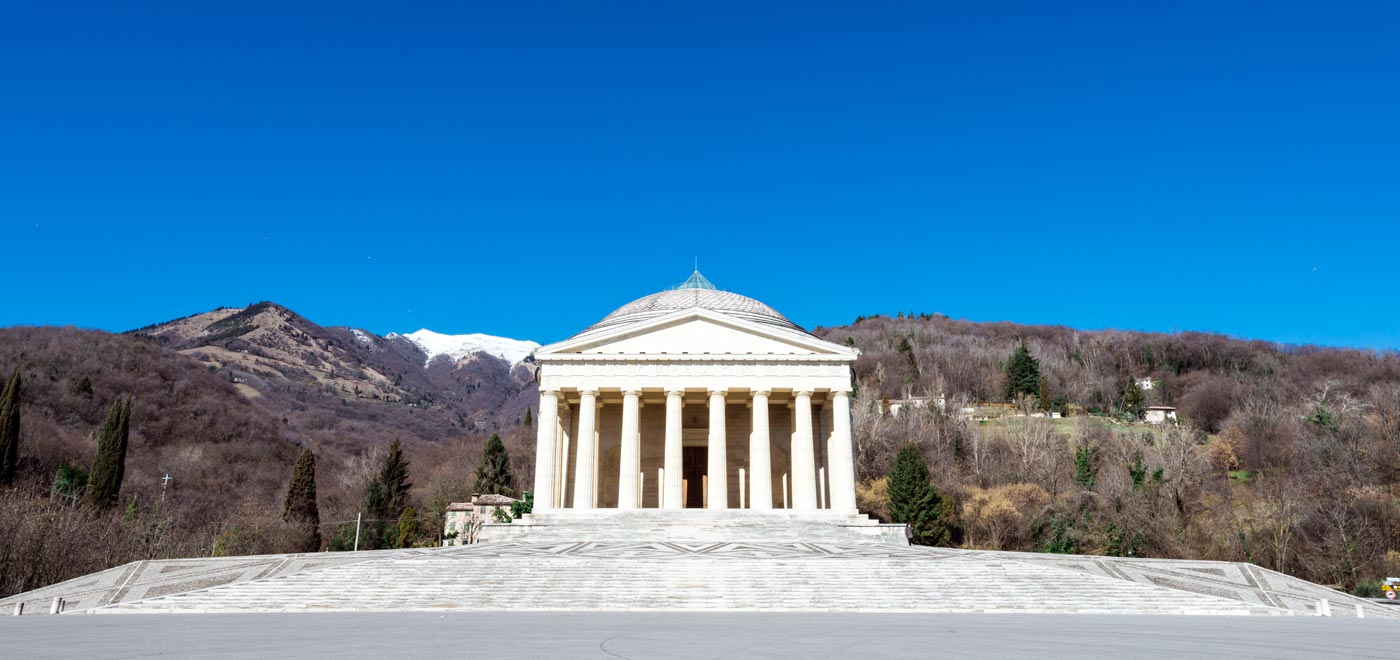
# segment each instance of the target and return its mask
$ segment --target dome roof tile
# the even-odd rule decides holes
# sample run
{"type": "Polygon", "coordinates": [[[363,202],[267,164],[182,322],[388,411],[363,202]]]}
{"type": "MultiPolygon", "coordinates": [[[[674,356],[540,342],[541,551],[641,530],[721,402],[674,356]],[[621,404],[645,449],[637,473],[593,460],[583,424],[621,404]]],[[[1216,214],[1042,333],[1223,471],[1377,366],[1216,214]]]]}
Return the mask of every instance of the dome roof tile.
{"type": "Polygon", "coordinates": [[[806,333],[803,329],[766,304],[754,299],[735,293],[716,289],[697,272],[679,288],[660,292],[640,298],[620,307],[589,328],[588,331],[646,320],[679,310],[695,308],[707,309],[751,321],[784,327],[806,333]],[[696,286],[696,281],[703,282],[703,286],[696,286]]]}

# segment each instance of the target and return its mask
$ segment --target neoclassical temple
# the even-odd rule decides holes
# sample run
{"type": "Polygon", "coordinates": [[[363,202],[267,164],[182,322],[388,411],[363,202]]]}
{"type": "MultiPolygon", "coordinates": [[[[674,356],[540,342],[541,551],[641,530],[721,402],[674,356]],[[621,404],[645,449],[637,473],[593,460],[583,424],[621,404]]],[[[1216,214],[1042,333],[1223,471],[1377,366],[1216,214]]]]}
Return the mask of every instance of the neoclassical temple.
{"type": "Polygon", "coordinates": [[[850,404],[855,349],[818,339],[759,300],[714,288],[697,270],[683,285],[632,301],[570,339],[538,348],[534,354],[540,393],[534,507],[537,512],[564,509],[743,509],[856,514],[850,404]]]}

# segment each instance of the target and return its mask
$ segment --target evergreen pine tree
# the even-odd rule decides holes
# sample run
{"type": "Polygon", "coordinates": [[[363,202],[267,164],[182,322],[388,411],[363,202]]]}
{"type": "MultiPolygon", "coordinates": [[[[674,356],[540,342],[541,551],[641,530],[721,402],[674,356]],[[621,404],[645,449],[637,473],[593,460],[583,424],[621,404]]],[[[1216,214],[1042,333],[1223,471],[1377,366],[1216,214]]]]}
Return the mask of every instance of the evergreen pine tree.
{"type": "Polygon", "coordinates": [[[0,485],[9,485],[13,483],[18,463],[18,454],[20,422],[20,403],[22,384],[20,372],[17,368],[8,380],[0,397],[0,485]]]}
{"type": "Polygon", "coordinates": [[[369,520],[364,525],[364,532],[361,536],[361,549],[377,549],[383,546],[384,526],[384,520],[382,512],[385,508],[384,489],[379,480],[379,475],[370,478],[366,486],[364,509],[369,520]]]}
{"type": "Polygon", "coordinates": [[[950,498],[943,497],[932,485],[927,466],[917,448],[911,443],[905,442],[898,451],[888,481],[889,510],[893,521],[910,525],[915,543],[922,545],[946,545],[951,539],[951,525],[953,514],[953,503],[950,498]]]}
{"type": "Polygon", "coordinates": [[[905,354],[907,372],[905,380],[907,384],[917,384],[919,375],[919,366],[911,343],[907,337],[901,337],[899,344],[897,346],[897,352],[905,354]]]}
{"type": "Polygon", "coordinates": [[[319,550],[322,538],[319,529],[320,521],[316,490],[315,473],[315,457],[311,449],[302,449],[295,462],[284,505],[283,519],[287,522],[295,525],[301,533],[296,544],[295,552],[314,552],[319,550]]]}
{"type": "Polygon", "coordinates": [[[1005,396],[1008,401],[1014,401],[1019,395],[1038,396],[1041,378],[1038,361],[1031,356],[1026,346],[1021,344],[1006,363],[1004,370],[1006,378],[1005,396]]]}
{"type": "Polygon", "coordinates": [[[1146,478],[1148,467],[1143,461],[1142,455],[1140,451],[1135,451],[1132,462],[1127,464],[1127,467],[1134,490],[1140,489],[1146,478]]]}
{"type": "Polygon", "coordinates": [[[393,547],[397,537],[397,531],[387,523],[397,519],[408,505],[408,494],[411,484],[408,480],[408,462],[404,456],[400,441],[394,438],[382,462],[380,471],[367,483],[366,496],[366,509],[372,522],[365,537],[367,549],[393,547]]]}
{"type": "Polygon", "coordinates": [[[90,472],[85,500],[87,505],[99,508],[109,508],[117,503],[123,477],[126,445],[125,431],[129,426],[130,404],[119,399],[113,403],[98,437],[98,446],[90,472]]]}
{"type": "Polygon", "coordinates": [[[1096,480],[1097,469],[1094,465],[1094,451],[1088,443],[1082,443],[1076,448],[1075,461],[1075,471],[1074,482],[1087,490],[1092,490],[1096,480]]]}
{"type": "Polygon", "coordinates": [[[493,434],[485,444],[483,456],[474,472],[475,484],[472,491],[481,494],[489,494],[514,495],[514,482],[508,454],[497,434],[493,434]]]}
{"type": "Polygon", "coordinates": [[[532,415],[532,411],[531,407],[527,406],[524,417],[523,424],[526,428],[532,427],[533,420],[532,415]]]}
{"type": "Polygon", "coordinates": [[[1138,385],[1136,379],[1129,377],[1126,381],[1123,390],[1122,408],[1124,412],[1134,416],[1136,419],[1141,419],[1145,412],[1145,396],[1142,390],[1138,385]]]}

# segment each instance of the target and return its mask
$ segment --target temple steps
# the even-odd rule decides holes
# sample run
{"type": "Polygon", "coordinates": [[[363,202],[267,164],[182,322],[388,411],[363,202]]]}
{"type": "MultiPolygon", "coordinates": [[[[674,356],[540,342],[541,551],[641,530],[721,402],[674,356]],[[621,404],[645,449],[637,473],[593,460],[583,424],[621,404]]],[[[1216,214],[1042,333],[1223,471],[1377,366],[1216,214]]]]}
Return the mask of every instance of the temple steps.
{"type": "Polygon", "coordinates": [[[1021,612],[1252,615],[1322,615],[1400,618],[1400,608],[1389,608],[1245,563],[1080,556],[913,547],[902,542],[902,526],[883,526],[866,517],[818,513],[724,511],[544,512],[509,525],[490,526],[482,532],[489,542],[444,548],[139,562],[5,599],[0,604],[26,603],[26,613],[42,613],[55,596],[68,601],[71,612],[122,613],[517,610],[532,611],[644,611],[1021,612]]]}
{"type": "Polygon", "coordinates": [[[940,553],[875,544],[833,546],[814,543],[778,544],[724,543],[695,545],[651,542],[626,544],[499,542],[455,549],[417,558],[376,560],[114,605],[96,612],[186,612],[520,610],[628,611],[633,610],[971,612],[1077,612],[1177,614],[1287,614],[1285,610],[1017,561],[970,554],[940,553]]]}
{"type": "Polygon", "coordinates": [[[568,541],[580,539],[609,542],[646,540],[698,542],[710,541],[863,543],[874,542],[908,546],[903,526],[882,524],[862,514],[843,514],[826,511],[795,513],[786,511],[720,510],[576,510],[566,509],[526,515],[524,519],[508,524],[486,524],[479,539],[484,542],[525,539],[531,541],[568,541]]]}

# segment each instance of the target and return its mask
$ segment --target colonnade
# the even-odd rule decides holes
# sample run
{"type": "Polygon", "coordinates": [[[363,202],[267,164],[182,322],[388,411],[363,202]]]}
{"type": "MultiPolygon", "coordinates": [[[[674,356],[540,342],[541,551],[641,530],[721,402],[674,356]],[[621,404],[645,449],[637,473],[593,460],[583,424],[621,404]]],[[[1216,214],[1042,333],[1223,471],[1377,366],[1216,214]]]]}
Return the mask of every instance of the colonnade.
{"type": "MultiPolygon", "coordinates": [[[[539,406],[535,485],[535,510],[596,508],[599,471],[598,412],[601,408],[598,389],[577,389],[578,405],[574,474],[567,476],[570,434],[560,435],[559,410],[562,395],[559,390],[541,389],[539,406]],[[565,501],[564,479],[572,478],[572,501],[565,501]]],[[[831,409],[831,431],[825,447],[829,502],[820,497],[811,390],[792,390],[793,427],[788,454],[791,496],[790,508],[795,511],[818,511],[825,502],[826,508],[843,513],[856,513],[849,391],[835,390],[827,392],[827,402],[831,409]]],[[[742,470],[748,495],[742,503],[729,501],[730,472],[726,412],[730,392],[723,389],[708,389],[708,451],[706,507],[711,509],[746,508],[771,511],[774,501],[769,411],[771,390],[747,390],[751,416],[747,470],[742,470]]],[[[617,509],[635,509],[641,507],[641,436],[640,429],[641,389],[622,389],[621,447],[617,483],[617,509]]],[[[664,459],[658,480],[662,491],[658,500],[662,509],[681,509],[684,505],[682,466],[684,389],[665,389],[664,459]]]]}

